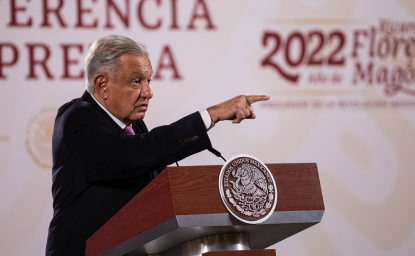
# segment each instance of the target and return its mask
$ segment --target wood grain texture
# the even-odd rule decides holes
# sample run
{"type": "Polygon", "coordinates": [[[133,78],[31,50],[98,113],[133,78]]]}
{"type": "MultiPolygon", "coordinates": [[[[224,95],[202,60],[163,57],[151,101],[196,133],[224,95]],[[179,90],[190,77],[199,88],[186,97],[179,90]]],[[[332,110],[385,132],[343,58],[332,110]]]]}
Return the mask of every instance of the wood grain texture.
{"type": "Polygon", "coordinates": [[[187,166],[178,168],[170,172],[170,176],[171,186],[176,215],[202,214],[221,213],[226,213],[227,210],[221,199],[218,186],[219,178],[219,174],[222,166],[187,166]]]}
{"type": "Polygon", "coordinates": [[[166,220],[174,216],[174,209],[170,187],[168,172],[163,172],[158,176],[147,186],[131,200],[93,235],[86,241],[86,256],[90,256],[95,255],[137,235],[146,230],[161,223],[166,220]]]}
{"type": "Polygon", "coordinates": [[[201,255],[203,256],[276,256],[276,251],[273,249],[268,249],[264,250],[253,250],[233,251],[224,251],[208,252],[201,255]]]}
{"type": "MultiPolygon", "coordinates": [[[[189,166],[187,167],[173,167],[169,168],[169,172],[176,215],[206,214],[217,213],[228,213],[221,199],[218,187],[219,174],[222,166],[189,166]]],[[[316,163],[307,164],[267,164],[275,179],[277,187],[278,198],[276,211],[316,210],[324,210],[324,205],[316,163]]]]}
{"type": "Polygon", "coordinates": [[[303,164],[268,164],[267,167],[269,168],[273,175],[277,185],[278,199],[275,211],[286,211],[309,210],[325,210],[317,166],[315,163],[305,163],[303,164]]]}

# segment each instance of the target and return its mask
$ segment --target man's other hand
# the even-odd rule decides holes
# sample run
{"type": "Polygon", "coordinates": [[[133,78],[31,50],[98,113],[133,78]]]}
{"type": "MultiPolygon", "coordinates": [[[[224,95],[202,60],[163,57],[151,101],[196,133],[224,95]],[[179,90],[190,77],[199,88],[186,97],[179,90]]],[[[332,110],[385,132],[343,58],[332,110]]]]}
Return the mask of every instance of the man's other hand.
{"type": "Polygon", "coordinates": [[[233,120],[232,123],[239,123],[245,119],[255,119],[256,115],[254,114],[254,110],[251,104],[260,101],[265,101],[271,98],[270,96],[262,95],[257,95],[247,96],[241,95],[224,102],[214,106],[208,108],[207,110],[211,118],[213,123],[217,123],[218,121],[229,120],[233,120]]]}

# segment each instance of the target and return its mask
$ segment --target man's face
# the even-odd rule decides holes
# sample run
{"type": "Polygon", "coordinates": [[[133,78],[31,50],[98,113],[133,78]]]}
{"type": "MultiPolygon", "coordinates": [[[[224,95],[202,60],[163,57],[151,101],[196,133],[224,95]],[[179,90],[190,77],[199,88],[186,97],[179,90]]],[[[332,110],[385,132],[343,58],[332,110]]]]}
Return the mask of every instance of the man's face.
{"type": "Polygon", "coordinates": [[[149,101],[153,96],[150,86],[151,77],[153,72],[151,63],[148,57],[141,57],[125,54],[120,57],[118,66],[110,75],[110,79],[107,85],[107,89],[108,97],[105,101],[105,106],[109,112],[126,124],[129,125],[140,119],[144,119],[148,107],[149,101]]]}

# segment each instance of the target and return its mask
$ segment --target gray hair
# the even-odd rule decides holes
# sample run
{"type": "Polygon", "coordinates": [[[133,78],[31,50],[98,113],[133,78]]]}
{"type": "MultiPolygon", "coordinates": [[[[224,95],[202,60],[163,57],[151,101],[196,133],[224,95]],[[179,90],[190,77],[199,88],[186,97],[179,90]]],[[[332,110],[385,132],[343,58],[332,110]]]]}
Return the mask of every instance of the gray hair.
{"type": "Polygon", "coordinates": [[[89,93],[94,94],[95,90],[94,81],[95,75],[100,72],[105,68],[115,69],[119,59],[123,54],[130,54],[136,56],[143,56],[148,57],[148,53],[143,47],[138,44],[133,40],[127,37],[118,35],[108,35],[97,40],[92,44],[86,57],[85,58],[85,68],[87,77],[86,82],[86,89],[89,93]]]}

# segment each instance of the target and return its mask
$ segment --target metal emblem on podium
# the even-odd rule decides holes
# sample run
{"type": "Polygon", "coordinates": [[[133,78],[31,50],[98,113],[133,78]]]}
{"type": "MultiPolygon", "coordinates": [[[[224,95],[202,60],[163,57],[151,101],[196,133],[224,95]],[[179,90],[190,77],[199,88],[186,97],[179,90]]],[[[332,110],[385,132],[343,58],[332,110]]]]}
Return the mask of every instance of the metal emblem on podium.
{"type": "Polygon", "coordinates": [[[256,158],[248,155],[241,154],[230,158],[222,167],[219,177],[219,189],[222,200],[229,212],[238,219],[246,223],[253,224],[261,223],[271,216],[275,209],[277,201],[277,189],[275,181],[272,174],[266,166],[266,165],[256,158]]]}

